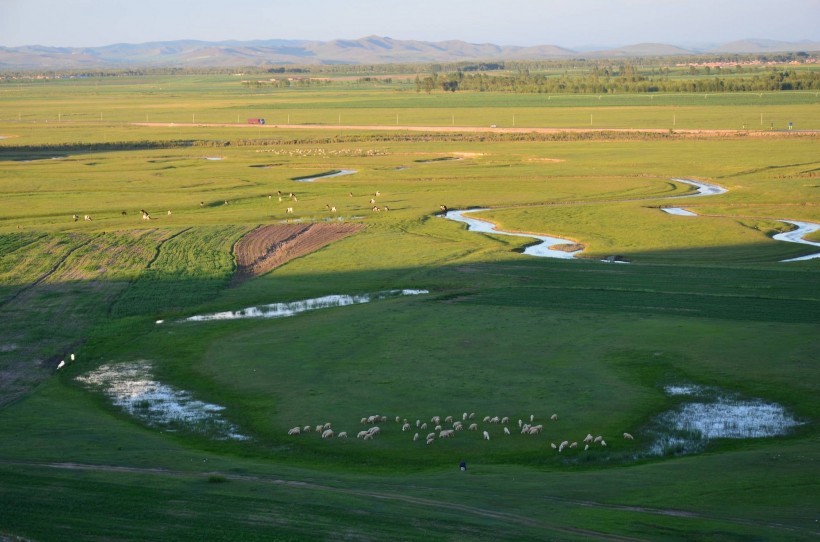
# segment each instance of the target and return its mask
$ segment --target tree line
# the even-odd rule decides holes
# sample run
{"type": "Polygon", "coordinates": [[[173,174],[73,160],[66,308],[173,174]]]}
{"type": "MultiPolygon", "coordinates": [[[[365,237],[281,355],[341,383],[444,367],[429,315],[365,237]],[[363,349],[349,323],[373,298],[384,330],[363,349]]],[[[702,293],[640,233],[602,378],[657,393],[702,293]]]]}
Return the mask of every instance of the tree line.
{"type": "Polygon", "coordinates": [[[722,75],[720,70],[716,68],[717,75],[706,77],[691,77],[691,69],[687,76],[671,76],[668,68],[657,70],[655,74],[640,73],[633,65],[626,64],[615,70],[595,68],[587,73],[577,74],[566,72],[560,75],[532,74],[527,70],[507,75],[480,73],[466,73],[462,71],[415,76],[415,91],[429,93],[435,90],[455,92],[459,90],[482,92],[538,93],[559,94],[565,93],[580,94],[643,93],[650,92],[690,93],[749,92],[804,90],[820,90],[820,72],[811,70],[775,69],[749,75],[730,74],[722,75]]]}

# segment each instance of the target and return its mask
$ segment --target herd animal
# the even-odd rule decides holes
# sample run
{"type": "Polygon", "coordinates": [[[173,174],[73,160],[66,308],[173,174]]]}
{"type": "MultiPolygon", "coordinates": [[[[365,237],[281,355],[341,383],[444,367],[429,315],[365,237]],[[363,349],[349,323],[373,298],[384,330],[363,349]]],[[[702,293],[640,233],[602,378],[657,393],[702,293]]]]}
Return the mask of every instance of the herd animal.
{"type": "MultiPolygon", "coordinates": [[[[427,434],[424,440],[427,445],[432,445],[436,440],[456,438],[457,432],[465,430],[465,421],[475,419],[475,413],[464,412],[460,420],[451,415],[443,416],[435,415],[430,418],[430,423],[434,425],[434,431],[427,434]]],[[[346,438],[348,434],[345,430],[335,433],[330,422],[315,425],[295,426],[288,430],[288,436],[296,436],[313,433],[320,435],[322,439],[346,438]]],[[[489,424],[486,429],[482,429],[477,422],[470,423],[466,428],[469,431],[481,432],[481,440],[491,441],[491,426],[500,424],[502,435],[513,436],[509,426],[510,416],[502,416],[488,415],[483,418],[483,423],[489,424]]],[[[389,424],[384,427],[392,426],[388,421],[388,416],[376,414],[361,417],[360,424],[371,426],[358,432],[356,438],[364,440],[373,440],[382,433],[382,428],[374,424],[389,424]]],[[[552,424],[548,430],[544,424],[525,423],[522,419],[518,420],[521,435],[537,436],[546,431],[553,433],[552,424]]],[[[408,432],[414,427],[422,431],[427,430],[427,423],[416,417],[414,425],[405,417],[395,416],[395,422],[402,432],[408,432]]],[[[548,446],[559,454],[579,448],[579,441],[568,439],[562,439],[559,444],[551,441],[548,446]]],[[[591,446],[607,447],[603,435],[593,436],[590,432],[580,441],[584,444],[583,451],[589,451],[591,446]]],[[[421,441],[422,433],[413,432],[412,442],[421,441]]],[[[622,437],[626,440],[635,440],[630,433],[624,432],[622,437]]],[[[558,415],[553,413],[548,419],[552,422],[558,422],[558,415]]],[[[529,418],[531,422],[535,422],[535,415],[530,414],[529,418]]]]}

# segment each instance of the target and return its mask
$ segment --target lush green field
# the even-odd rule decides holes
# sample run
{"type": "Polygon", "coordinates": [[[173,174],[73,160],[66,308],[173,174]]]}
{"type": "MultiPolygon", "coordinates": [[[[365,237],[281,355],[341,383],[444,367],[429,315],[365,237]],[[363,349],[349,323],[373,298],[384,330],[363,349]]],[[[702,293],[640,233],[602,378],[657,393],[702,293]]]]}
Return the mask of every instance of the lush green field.
{"type": "Polygon", "coordinates": [[[780,260],[815,253],[814,247],[776,241],[770,236],[790,228],[782,219],[820,222],[818,139],[809,132],[766,137],[627,133],[551,137],[199,126],[135,126],[131,122],[235,123],[253,115],[290,123],[396,124],[484,126],[492,124],[564,127],[592,127],[665,128],[750,128],[793,120],[798,128],[820,128],[816,96],[805,94],[592,97],[479,94],[431,94],[351,85],[255,92],[230,77],[158,77],[0,83],[0,234],[0,539],[63,540],[590,540],[816,540],[820,499],[817,413],[820,409],[820,270],[817,259],[783,264],[780,260]],[[801,424],[778,437],[710,440],[696,449],[649,450],[663,427],[657,416],[686,402],[663,391],[667,385],[698,385],[743,399],[781,405],[801,424]],[[76,378],[137,362],[149,363],[155,381],[225,409],[218,412],[249,440],[219,438],[208,424],[159,427],[114,405],[109,397],[76,378]],[[256,225],[287,222],[362,221],[366,229],[247,282],[231,286],[235,243],[256,225]],[[478,234],[438,215],[440,206],[490,208],[480,214],[508,229],[567,237],[585,246],[582,258],[562,261],[524,256],[525,238],[478,234]],[[425,289],[430,293],[307,312],[289,318],[185,322],[187,316],[342,294],[362,294],[402,288],[425,289]],[[473,414],[480,429],[424,444],[433,416],[473,414]],[[322,439],[317,433],[287,436],[289,428],[328,423],[351,438],[322,439]],[[355,439],[362,416],[387,415],[377,439],[355,439]],[[691,197],[694,188],[674,178],[698,179],[730,190],[721,196],[691,197]],[[545,426],[542,435],[520,435],[517,422],[531,417],[545,426]],[[343,169],[357,173],[307,182],[293,179],[343,169]],[[669,216],[658,207],[675,205],[694,211],[698,217],[669,216]],[[583,450],[585,434],[603,435],[608,445],[583,450]],[[509,415],[511,435],[482,419],[509,415]],[[632,264],[607,264],[600,258],[623,254],[632,264]],[[375,192],[389,212],[371,212],[375,192]],[[582,442],[560,453],[549,444],[582,442]],[[71,351],[78,359],[56,371],[71,351]]]}

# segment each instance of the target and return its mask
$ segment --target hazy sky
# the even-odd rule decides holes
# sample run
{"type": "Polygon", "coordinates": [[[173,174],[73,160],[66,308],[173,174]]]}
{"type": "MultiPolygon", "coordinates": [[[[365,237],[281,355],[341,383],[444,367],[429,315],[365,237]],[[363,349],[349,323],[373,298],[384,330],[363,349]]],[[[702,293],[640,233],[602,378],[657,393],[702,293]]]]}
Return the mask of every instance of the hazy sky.
{"type": "Polygon", "coordinates": [[[712,44],[747,38],[761,38],[788,41],[808,40],[820,41],[820,0],[257,0],[0,0],[0,46],[38,45],[74,47],[187,39],[209,40],[298,39],[316,40],[351,39],[372,35],[432,41],[455,39],[475,43],[494,43],[500,45],[527,45],[552,44],[571,48],[588,45],[612,46],[651,42],[685,45],[712,44]]]}

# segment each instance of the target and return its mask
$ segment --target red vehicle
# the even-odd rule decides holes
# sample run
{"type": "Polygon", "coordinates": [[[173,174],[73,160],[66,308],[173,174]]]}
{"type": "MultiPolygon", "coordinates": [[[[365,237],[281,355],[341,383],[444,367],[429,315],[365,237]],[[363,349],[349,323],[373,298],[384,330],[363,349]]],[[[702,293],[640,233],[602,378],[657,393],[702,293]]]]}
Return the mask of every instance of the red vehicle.
{"type": "Polygon", "coordinates": [[[246,121],[250,124],[264,125],[265,123],[265,119],[263,118],[250,118],[246,121]]]}

